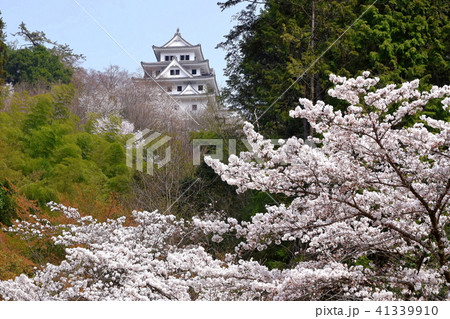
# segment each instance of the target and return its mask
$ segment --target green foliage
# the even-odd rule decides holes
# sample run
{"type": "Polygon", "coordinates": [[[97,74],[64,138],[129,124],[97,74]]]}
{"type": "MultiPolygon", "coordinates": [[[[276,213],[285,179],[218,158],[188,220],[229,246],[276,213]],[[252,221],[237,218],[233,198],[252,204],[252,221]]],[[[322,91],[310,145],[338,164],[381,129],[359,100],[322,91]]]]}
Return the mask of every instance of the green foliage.
{"type": "Polygon", "coordinates": [[[51,92],[54,103],[54,107],[53,118],[58,119],[68,119],[72,116],[67,106],[70,105],[74,98],[75,98],[76,92],[74,85],[72,84],[67,85],[63,84],[64,85],[54,86],[51,92]]]}
{"type": "Polygon", "coordinates": [[[412,0],[414,1],[385,0],[378,3],[364,15],[351,32],[351,40],[357,53],[354,60],[354,64],[351,69],[364,69],[371,70],[378,74],[383,82],[399,83],[405,80],[420,79],[422,85],[427,86],[431,84],[440,86],[446,84],[450,76],[450,63],[449,59],[450,45],[448,40],[450,36],[450,5],[448,1],[412,0]]]}
{"type": "Polygon", "coordinates": [[[33,105],[31,105],[29,112],[23,126],[23,130],[25,134],[28,134],[42,126],[51,124],[51,121],[53,117],[53,100],[50,94],[43,95],[38,95],[33,98],[33,105]]]}
{"type": "Polygon", "coordinates": [[[111,142],[108,146],[104,152],[103,157],[102,155],[103,160],[101,164],[102,169],[104,174],[109,178],[108,182],[108,186],[111,191],[116,192],[122,192],[129,188],[130,180],[129,168],[126,166],[125,151],[123,146],[116,142],[111,142]]]}
{"type": "Polygon", "coordinates": [[[66,194],[69,196],[75,194],[77,185],[83,186],[88,185],[94,185],[100,189],[102,188],[102,184],[106,183],[107,180],[99,168],[93,163],[89,161],[85,161],[79,158],[71,157],[67,157],[54,166],[50,176],[49,177],[49,184],[51,185],[61,193],[66,194]]]}
{"type": "Polygon", "coordinates": [[[4,224],[5,225],[10,226],[12,218],[16,217],[15,207],[14,202],[12,198],[12,193],[11,188],[7,180],[4,182],[0,183],[0,224],[4,224]]]}
{"type": "Polygon", "coordinates": [[[89,195],[101,201],[105,201],[114,193],[125,195],[129,191],[130,173],[125,163],[125,149],[121,144],[123,139],[112,134],[104,135],[84,132],[78,118],[71,113],[68,107],[72,102],[75,92],[72,85],[61,85],[53,88],[51,92],[30,97],[25,94],[15,94],[6,113],[0,111],[0,178],[10,178],[22,193],[29,199],[36,200],[41,206],[50,201],[57,201],[63,199],[69,200],[89,195]]]}
{"type": "Polygon", "coordinates": [[[62,146],[55,150],[54,155],[54,159],[56,163],[60,163],[64,160],[68,158],[82,159],[82,151],[80,147],[78,145],[70,143],[66,143],[68,144],[63,144],[62,146]]]}
{"type": "Polygon", "coordinates": [[[92,159],[94,150],[95,150],[95,140],[93,135],[85,132],[84,132],[77,134],[75,144],[80,148],[81,152],[82,159],[87,160],[88,160],[92,159]]]}
{"type": "Polygon", "coordinates": [[[107,184],[108,190],[109,190],[116,193],[125,193],[129,190],[130,184],[130,179],[128,175],[126,174],[119,174],[115,176],[108,179],[107,184]]]}
{"type": "Polygon", "coordinates": [[[373,267],[371,266],[374,261],[370,259],[365,255],[363,255],[356,260],[355,265],[359,265],[369,269],[373,267]]]}
{"type": "MultiPolygon", "coordinates": [[[[379,0],[371,8],[372,0],[336,0],[332,1],[290,0],[267,0],[263,5],[252,2],[239,15],[237,24],[219,46],[227,51],[227,66],[225,73],[229,78],[227,87],[224,91],[225,100],[233,107],[244,111],[248,120],[256,121],[261,131],[273,137],[305,136],[310,133],[305,123],[289,120],[288,111],[297,105],[300,97],[331,102],[325,93],[331,86],[328,79],[330,73],[346,76],[356,75],[365,69],[380,77],[383,83],[399,83],[420,78],[423,86],[447,84],[450,74],[450,19],[450,2],[443,0],[379,0]],[[356,21],[352,28],[346,29],[356,21]]],[[[223,9],[245,1],[231,0],[221,4],[223,9]]],[[[428,111],[435,112],[432,105],[428,111]]]]}
{"type": "Polygon", "coordinates": [[[43,181],[39,181],[25,184],[21,189],[21,193],[22,191],[28,199],[33,200],[37,202],[42,206],[51,201],[56,201],[58,197],[57,196],[55,190],[48,186],[46,186],[46,182],[42,180],[43,181]]]}
{"type": "Polygon", "coordinates": [[[27,150],[31,157],[36,158],[36,157],[47,158],[53,155],[53,151],[57,146],[61,144],[62,133],[58,126],[44,126],[40,128],[35,130],[34,130],[27,140],[28,140],[27,150]]]}
{"type": "Polygon", "coordinates": [[[271,269],[277,268],[278,269],[284,269],[289,263],[292,259],[291,247],[294,244],[289,243],[285,243],[285,245],[276,245],[269,248],[266,252],[260,253],[255,254],[255,258],[262,260],[266,260],[265,264],[271,269]],[[257,256],[261,254],[263,256],[257,256]]]}
{"type": "Polygon", "coordinates": [[[8,53],[9,57],[4,69],[8,72],[7,81],[14,84],[21,83],[27,83],[32,84],[43,83],[48,85],[55,83],[64,83],[66,84],[70,82],[73,70],[62,63],[57,56],[51,53],[48,49],[41,45],[30,48],[10,49],[8,53]]]}

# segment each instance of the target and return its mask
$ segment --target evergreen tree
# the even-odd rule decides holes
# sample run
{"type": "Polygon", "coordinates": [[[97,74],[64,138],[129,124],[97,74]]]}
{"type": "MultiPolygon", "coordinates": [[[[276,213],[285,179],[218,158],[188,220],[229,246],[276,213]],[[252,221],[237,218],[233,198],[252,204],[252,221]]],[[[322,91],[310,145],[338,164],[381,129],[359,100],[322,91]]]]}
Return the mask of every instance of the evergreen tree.
{"type": "MultiPolygon", "coordinates": [[[[382,83],[398,82],[420,78],[423,86],[441,85],[450,77],[449,46],[450,25],[448,17],[450,9],[449,1],[439,0],[434,1],[424,0],[381,0],[376,2],[365,0],[337,0],[333,1],[315,0],[268,0],[263,2],[253,0],[240,14],[237,24],[218,46],[227,50],[225,74],[229,77],[228,86],[224,93],[226,101],[234,108],[243,110],[248,120],[254,122],[267,134],[283,137],[301,133],[305,136],[310,133],[305,121],[302,126],[292,121],[287,121],[289,107],[296,104],[299,97],[306,97],[314,101],[331,99],[324,96],[330,85],[327,75],[334,73],[345,76],[355,75],[362,70],[368,70],[381,77],[382,83]]],[[[231,0],[220,4],[222,10],[245,1],[243,0],[231,0]]]]}
{"type": "Polygon", "coordinates": [[[386,0],[379,2],[365,14],[350,34],[350,39],[356,54],[351,67],[347,67],[349,71],[367,69],[380,76],[381,80],[386,83],[393,83],[405,80],[420,79],[422,84],[445,85],[450,77],[450,3],[446,1],[414,0],[409,1],[401,0],[386,0]]]}
{"type": "Polygon", "coordinates": [[[41,45],[30,48],[25,48],[14,50],[10,50],[9,54],[9,58],[4,69],[8,72],[7,81],[14,84],[21,83],[26,83],[33,84],[42,83],[49,84],[61,82],[62,83],[69,83],[73,72],[73,70],[63,64],[56,55],[52,54],[48,49],[41,45]]]}

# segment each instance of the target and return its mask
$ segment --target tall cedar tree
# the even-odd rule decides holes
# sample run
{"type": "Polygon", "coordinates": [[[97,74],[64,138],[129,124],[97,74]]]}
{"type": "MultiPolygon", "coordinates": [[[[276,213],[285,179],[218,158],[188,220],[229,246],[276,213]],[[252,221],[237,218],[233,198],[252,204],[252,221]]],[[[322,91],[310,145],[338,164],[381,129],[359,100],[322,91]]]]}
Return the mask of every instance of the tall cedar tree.
{"type": "Polygon", "coordinates": [[[328,78],[330,72],[345,76],[353,76],[364,70],[370,70],[373,74],[381,77],[382,83],[402,82],[419,78],[423,86],[442,85],[450,76],[450,24],[449,19],[450,3],[445,0],[379,0],[372,6],[373,0],[276,0],[256,1],[231,0],[218,4],[224,9],[245,2],[251,2],[241,12],[237,19],[237,24],[217,47],[227,50],[225,74],[229,77],[228,86],[224,91],[225,100],[234,108],[242,110],[249,121],[256,123],[260,130],[274,137],[284,137],[292,135],[307,136],[310,132],[309,128],[288,119],[288,108],[298,104],[298,97],[306,97],[314,101],[321,100],[332,102],[325,94],[330,85],[328,78]]]}

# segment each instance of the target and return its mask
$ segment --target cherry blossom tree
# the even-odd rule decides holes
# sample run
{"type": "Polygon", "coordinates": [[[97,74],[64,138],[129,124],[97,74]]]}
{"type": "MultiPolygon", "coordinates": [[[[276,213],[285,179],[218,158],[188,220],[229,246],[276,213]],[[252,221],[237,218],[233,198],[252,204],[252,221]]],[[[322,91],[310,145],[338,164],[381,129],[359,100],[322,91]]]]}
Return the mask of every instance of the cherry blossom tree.
{"type": "Polygon", "coordinates": [[[153,84],[149,84],[134,78],[126,71],[121,69],[117,66],[110,66],[103,71],[78,69],[74,76],[74,83],[77,90],[77,98],[71,107],[74,113],[84,119],[91,118],[93,113],[97,115],[103,120],[98,121],[101,126],[109,116],[119,117],[133,124],[137,129],[142,130],[148,128],[167,131],[175,128],[179,129],[182,123],[180,116],[172,107],[174,103],[167,93],[163,92],[161,88],[153,84]]]}
{"type": "Polygon", "coordinates": [[[60,210],[74,222],[57,226],[36,217],[36,222],[19,221],[9,230],[25,236],[43,236],[50,233],[55,243],[66,246],[67,258],[59,265],[49,264],[38,270],[33,278],[22,275],[13,280],[0,282],[0,297],[11,300],[262,300],[429,300],[450,299],[449,245],[450,155],[450,123],[423,115],[416,124],[407,127],[405,119],[421,111],[424,105],[437,102],[446,113],[450,100],[450,86],[434,87],[429,92],[419,92],[417,81],[377,88],[377,80],[365,71],[361,77],[348,79],[332,75],[331,79],[336,85],[328,94],[349,103],[346,113],[320,101],[315,104],[305,99],[300,99],[301,106],[290,112],[291,117],[307,119],[316,133],[306,141],[295,137],[280,142],[281,146],[277,147],[255,131],[251,124],[246,123],[244,129],[252,149],[230,158],[227,165],[210,158],[204,159],[229,184],[236,185],[239,192],[251,189],[283,194],[289,198],[288,203],[270,206],[247,222],[207,213],[187,221],[156,212],[133,212],[133,220],[129,221],[124,217],[103,222],[82,215],[75,209],[51,203],[52,210],[60,210]],[[296,248],[292,262],[284,269],[269,269],[260,262],[249,257],[254,250],[262,250],[288,243],[296,248]],[[228,254],[215,254],[211,248],[226,238],[235,238],[239,243],[228,254]]]}
{"type": "Polygon", "coordinates": [[[263,295],[273,281],[272,276],[268,269],[255,262],[227,262],[213,258],[198,242],[192,244],[197,232],[183,220],[178,220],[172,215],[165,215],[154,212],[133,212],[133,225],[126,225],[126,217],[100,222],[90,216],[82,217],[77,210],[60,204],[50,203],[52,211],[61,211],[74,222],[58,226],[51,225],[50,221],[33,216],[34,222],[19,222],[8,230],[19,233],[29,239],[36,237],[52,235],[54,243],[68,246],[66,260],[59,265],[48,264],[32,278],[22,275],[11,281],[0,282],[0,296],[7,300],[190,300],[196,299],[219,300],[254,299],[263,295]],[[266,273],[268,285],[260,279],[266,273]],[[254,287],[250,291],[246,288],[250,286],[254,287]]]}
{"type": "MultiPolygon", "coordinates": [[[[244,129],[253,151],[230,157],[228,166],[212,159],[206,160],[223,179],[240,190],[252,189],[284,194],[292,199],[291,204],[267,207],[267,212],[255,216],[249,224],[228,227],[246,238],[239,246],[240,250],[263,249],[273,243],[278,244],[283,241],[297,242],[301,248],[296,253],[303,261],[296,264],[296,268],[303,269],[302,264],[314,263],[316,270],[324,269],[331,276],[342,268],[360,278],[358,286],[366,288],[369,298],[374,297],[374,293],[381,293],[386,298],[422,298],[431,299],[448,298],[448,287],[450,283],[449,261],[450,159],[450,123],[423,115],[418,123],[408,127],[403,126],[405,119],[421,111],[424,106],[437,100],[448,114],[450,86],[434,87],[428,92],[419,92],[419,80],[375,89],[378,79],[369,78],[369,72],[364,72],[362,76],[352,80],[332,75],[331,79],[337,86],[329,91],[330,96],[346,101],[349,105],[346,112],[337,111],[320,101],[315,104],[306,99],[300,99],[301,106],[290,112],[290,117],[307,119],[316,133],[307,143],[295,137],[285,140],[278,149],[254,130],[253,126],[247,122],[244,129]],[[255,156],[263,161],[254,161],[255,156]],[[357,265],[364,265],[363,271],[357,265]]],[[[347,277],[336,278],[329,293],[349,290],[347,277]]],[[[291,283],[293,289],[287,299],[302,298],[304,283],[291,283]]],[[[315,291],[319,295],[325,292],[315,291]]]]}

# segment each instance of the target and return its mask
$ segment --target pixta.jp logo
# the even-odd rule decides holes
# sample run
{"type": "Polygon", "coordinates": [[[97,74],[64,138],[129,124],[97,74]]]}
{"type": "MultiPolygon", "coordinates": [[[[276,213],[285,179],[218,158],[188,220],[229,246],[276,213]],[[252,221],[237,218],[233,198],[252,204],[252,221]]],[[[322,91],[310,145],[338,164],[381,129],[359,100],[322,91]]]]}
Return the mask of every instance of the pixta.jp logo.
{"type": "MultiPolygon", "coordinates": [[[[127,140],[126,145],[126,163],[128,167],[133,168],[134,161],[137,171],[144,172],[144,168],[147,174],[153,175],[155,167],[159,169],[170,162],[171,158],[171,150],[170,145],[165,146],[165,150],[160,149],[173,138],[166,136],[162,136],[162,134],[157,132],[150,133],[150,130],[146,129],[144,131],[136,133],[133,137],[127,140]]],[[[237,146],[237,142],[240,141],[243,147],[252,153],[253,147],[249,141],[245,139],[238,140],[234,139],[222,140],[224,139],[193,139],[192,144],[192,164],[195,166],[200,165],[204,156],[208,156],[214,159],[224,160],[225,153],[229,156],[236,153],[237,146]],[[227,148],[227,152],[224,151],[224,142],[226,142],[227,148]]],[[[281,145],[280,140],[272,139],[271,143],[273,147],[281,145]]],[[[252,159],[257,163],[262,163],[264,162],[261,158],[255,157],[252,159]]]]}
{"type": "Polygon", "coordinates": [[[160,153],[156,151],[173,138],[166,136],[162,136],[162,134],[158,132],[154,132],[150,134],[150,130],[145,129],[127,140],[126,145],[126,165],[131,168],[133,168],[133,160],[135,157],[136,170],[143,172],[144,170],[144,161],[146,164],[146,174],[153,175],[155,164],[158,169],[170,162],[171,158],[171,151],[170,146],[167,146],[165,150],[165,154],[164,158],[161,158],[160,153]]]}

